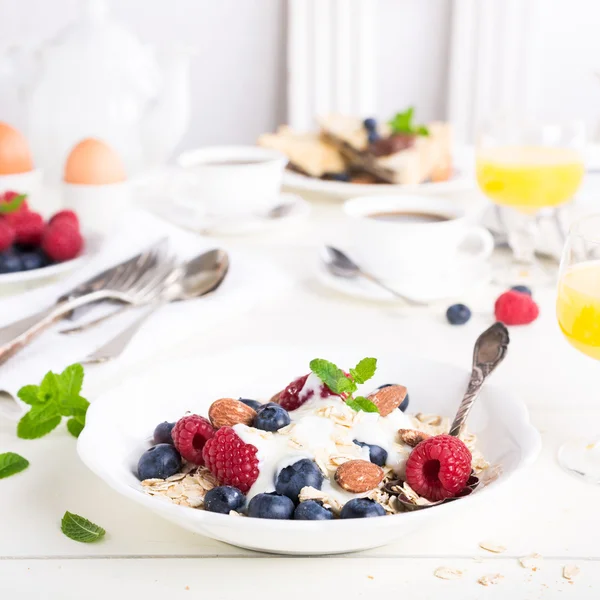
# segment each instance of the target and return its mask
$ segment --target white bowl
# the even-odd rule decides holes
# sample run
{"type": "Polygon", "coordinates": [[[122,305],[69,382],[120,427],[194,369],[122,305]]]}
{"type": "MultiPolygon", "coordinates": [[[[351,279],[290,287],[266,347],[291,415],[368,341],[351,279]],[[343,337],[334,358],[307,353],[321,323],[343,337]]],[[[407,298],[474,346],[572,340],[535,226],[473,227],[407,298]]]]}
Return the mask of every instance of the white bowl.
{"type": "Polygon", "coordinates": [[[409,411],[453,415],[463,394],[469,375],[466,370],[395,352],[382,354],[339,348],[258,347],[237,348],[222,354],[198,356],[150,371],[143,376],[130,379],[95,400],[88,411],[85,428],[78,441],[78,452],[84,463],[115,490],[185,529],[244,548],[287,554],[317,554],[350,552],[384,545],[412,531],[435,524],[438,519],[455,519],[468,512],[473,504],[484,502],[516,472],[535,460],[541,446],[540,436],[531,424],[525,406],[512,397],[509,389],[486,385],[469,420],[470,429],[478,434],[480,446],[489,462],[502,472],[496,479],[470,496],[433,508],[386,517],[322,522],[264,520],[223,515],[176,505],[165,499],[147,496],[135,474],[138,458],[149,445],[154,426],[163,420],[174,421],[188,410],[206,415],[212,400],[222,397],[245,397],[266,399],[308,369],[308,362],[316,356],[326,357],[343,366],[354,364],[365,355],[379,357],[379,369],[369,388],[392,382],[405,384],[411,393],[409,411]]]}

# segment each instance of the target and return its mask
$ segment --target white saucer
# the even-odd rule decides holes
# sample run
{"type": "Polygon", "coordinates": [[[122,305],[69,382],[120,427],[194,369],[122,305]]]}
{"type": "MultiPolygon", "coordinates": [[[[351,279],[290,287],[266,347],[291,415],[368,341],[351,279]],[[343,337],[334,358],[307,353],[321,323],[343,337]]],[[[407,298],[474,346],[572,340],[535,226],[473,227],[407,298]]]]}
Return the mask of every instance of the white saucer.
{"type": "MultiPolygon", "coordinates": [[[[461,297],[479,287],[489,283],[492,278],[492,271],[490,263],[484,260],[476,261],[463,259],[458,261],[454,269],[443,272],[438,272],[417,285],[404,286],[399,282],[387,282],[392,288],[414,300],[429,303],[461,297]]],[[[328,271],[323,263],[319,261],[316,272],[317,278],[322,285],[341,293],[359,299],[378,302],[399,303],[403,302],[375,284],[362,277],[347,279],[333,275],[328,271]]]]}
{"type": "Polygon", "coordinates": [[[193,207],[178,203],[173,198],[169,199],[154,197],[148,197],[143,200],[145,207],[166,220],[181,227],[209,235],[242,235],[263,232],[273,229],[277,229],[286,224],[290,224],[306,218],[310,212],[310,204],[298,195],[289,193],[281,193],[275,206],[289,205],[289,210],[277,217],[270,217],[258,215],[248,215],[231,218],[221,218],[204,215],[193,207]]]}

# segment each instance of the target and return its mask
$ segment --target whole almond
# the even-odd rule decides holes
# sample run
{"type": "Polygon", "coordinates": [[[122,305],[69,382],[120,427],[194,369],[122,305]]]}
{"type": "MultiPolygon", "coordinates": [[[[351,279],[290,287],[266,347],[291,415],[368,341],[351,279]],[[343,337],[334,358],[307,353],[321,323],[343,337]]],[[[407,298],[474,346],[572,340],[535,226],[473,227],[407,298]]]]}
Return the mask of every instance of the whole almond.
{"type": "Polygon", "coordinates": [[[412,447],[416,447],[420,442],[430,437],[430,435],[424,432],[418,430],[408,429],[399,429],[398,432],[401,441],[406,444],[412,447]]]}
{"type": "Polygon", "coordinates": [[[400,406],[407,394],[407,387],[400,385],[392,385],[390,386],[384,387],[370,394],[368,397],[377,407],[381,416],[387,416],[400,406]]]}
{"type": "Polygon", "coordinates": [[[211,423],[216,429],[227,426],[232,426],[240,423],[251,426],[257,412],[245,404],[237,400],[229,398],[223,398],[213,402],[209,409],[208,414],[211,423]]]}
{"type": "Polygon", "coordinates": [[[335,473],[335,480],[342,488],[350,492],[357,493],[366,492],[376,488],[380,484],[384,477],[384,471],[378,466],[373,463],[362,460],[351,460],[339,466],[335,473]]]}

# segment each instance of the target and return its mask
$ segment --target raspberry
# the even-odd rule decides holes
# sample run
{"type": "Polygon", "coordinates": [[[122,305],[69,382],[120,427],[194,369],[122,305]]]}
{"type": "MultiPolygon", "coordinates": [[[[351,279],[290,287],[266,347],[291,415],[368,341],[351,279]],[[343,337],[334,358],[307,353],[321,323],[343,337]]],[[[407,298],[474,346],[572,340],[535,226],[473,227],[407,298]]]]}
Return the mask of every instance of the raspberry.
{"type": "Polygon", "coordinates": [[[79,220],[76,213],[71,210],[63,210],[56,213],[49,221],[49,226],[61,222],[65,222],[69,223],[77,229],[80,227],[79,220]]]}
{"type": "Polygon", "coordinates": [[[15,232],[11,225],[5,220],[0,220],[0,251],[4,251],[11,247],[15,239],[15,232]]]}
{"type": "Polygon", "coordinates": [[[406,481],[415,492],[431,501],[437,501],[453,497],[464,489],[471,472],[471,466],[472,456],[465,444],[459,439],[450,435],[444,434],[428,438],[418,444],[410,454],[406,464],[406,481]]]}
{"type": "Polygon", "coordinates": [[[39,213],[21,210],[20,211],[6,215],[5,219],[13,228],[15,232],[15,242],[25,246],[36,247],[40,245],[44,232],[44,222],[42,217],[39,213]]]}
{"type": "Polygon", "coordinates": [[[75,258],[80,252],[83,246],[83,239],[78,230],[68,223],[60,221],[47,227],[44,233],[42,241],[42,247],[45,253],[54,261],[61,262],[75,258]]]}
{"type": "MultiPolygon", "coordinates": [[[[5,202],[3,203],[9,202],[18,196],[22,195],[17,192],[13,191],[7,191],[0,195],[0,202],[5,202]]],[[[21,204],[19,208],[16,212],[27,212],[29,209],[28,204],[26,198],[21,204]]]]}
{"type": "Polygon", "coordinates": [[[519,325],[528,324],[534,321],[539,315],[539,308],[531,296],[525,293],[513,290],[509,290],[499,296],[495,303],[495,316],[497,320],[502,322],[507,325],[519,325]]]}
{"type": "Polygon", "coordinates": [[[290,383],[279,395],[278,403],[289,412],[298,408],[308,400],[313,397],[316,389],[320,389],[320,398],[326,398],[335,394],[328,387],[321,383],[317,376],[312,374],[309,374],[298,378],[290,383]],[[307,381],[310,376],[309,386],[306,386],[307,381]]]}
{"type": "Polygon", "coordinates": [[[257,449],[254,445],[245,443],[231,427],[221,427],[206,444],[202,452],[205,464],[222,485],[234,486],[246,494],[259,476],[257,449]]]}
{"type": "Polygon", "coordinates": [[[197,465],[204,465],[202,454],[203,449],[207,443],[215,434],[215,430],[209,421],[204,417],[197,415],[189,415],[179,419],[173,428],[171,434],[175,447],[186,460],[197,465]]]}

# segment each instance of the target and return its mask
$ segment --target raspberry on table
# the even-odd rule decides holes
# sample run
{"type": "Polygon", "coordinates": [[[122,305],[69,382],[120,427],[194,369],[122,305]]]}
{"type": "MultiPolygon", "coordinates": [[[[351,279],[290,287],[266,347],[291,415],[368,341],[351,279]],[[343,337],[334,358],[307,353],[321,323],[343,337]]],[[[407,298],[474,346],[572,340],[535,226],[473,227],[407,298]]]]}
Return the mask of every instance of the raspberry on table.
{"type": "Polygon", "coordinates": [[[466,445],[460,439],[446,434],[431,437],[419,443],[410,454],[406,464],[406,481],[415,492],[431,501],[438,501],[453,497],[460,493],[465,487],[470,475],[472,456],[466,445]]]}
{"type": "Polygon", "coordinates": [[[201,416],[192,414],[182,417],[175,425],[171,431],[173,442],[176,448],[183,457],[188,461],[197,465],[204,465],[202,452],[206,444],[215,434],[215,430],[209,420],[201,416]]]}
{"type": "Polygon", "coordinates": [[[25,246],[36,247],[40,245],[44,232],[45,227],[43,218],[39,213],[21,210],[19,212],[7,214],[4,219],[12,226],[15,232],[15,243],[21,244],[25,246]]]}
{"type": "Polygon", "coordinates": [[[4,251],[11,247],[15,239],[15,232],[12,226],[5,220],[0,220],[0,251],[4,251]]]}
{"type": "Polygon", "coordinates": [[[51,217],[49,221],[49,226],[60,222],[68,223],[77,228],[78,230],[80,226],[78,217],[76,213],[72,210],[65,209],[58,212],[51,217]]]}
{"type": "Polygon", "coordinates": [[[495,316],[497,320],[507,325],[522,325],[531,323],[539,316],[539,307],[528,293],[512,290],[510,290],[500,295],[495,303],[495,316]]]}
{"type": "Polygon", "coordinates": [[[247,493],[259,476],[257,449],[254,445],[245,443],[231,427],[222,427],[205,443],[202,453],[204,463],[221,484],[238,488],[243,493],[247,493]]]}
{"type": "Polygon", "coordinates": [[[46,254],[53,260],[57,262],[63,262],[77,257],[83,248],[83,239],[79,231],[69,223],[64,221],[59,221],[48,226],[43,234],[42,247],[46,254]]]}

